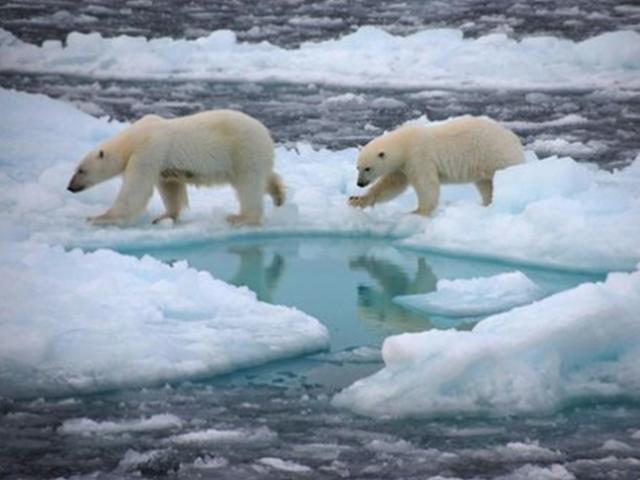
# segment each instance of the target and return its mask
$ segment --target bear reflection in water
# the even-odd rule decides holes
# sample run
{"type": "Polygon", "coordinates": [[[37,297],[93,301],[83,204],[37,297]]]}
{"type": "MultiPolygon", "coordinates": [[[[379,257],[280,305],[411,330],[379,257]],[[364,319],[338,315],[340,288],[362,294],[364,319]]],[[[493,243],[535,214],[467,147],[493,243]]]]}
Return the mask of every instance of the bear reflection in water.
{"type": "Polygon", "coordinates": [[[273,255],[268,265],[266,263],[264,250],[261,246],[254,244],[247,245],[234,245],[227,249],[227,252],[238,256],[241,261],[234,276],[230,279],[230,283],[237,285],[242,285],[247,287],[256,293],[257,298],[261,301],[272,303],[273,293],[277,287],[282,276],[285,270],[285,261],[283,256],[276,252],[273,255]]]}
{"type": "Polygon", "coordinates": [[[406,269],[388,259],[383,259],[372,256],[363,255],[351,259],[349,263],[350,269],[366,271],[375,282],[379,288],[366,285],[358,285],[358,313],[361,320],[370,323],[386,330],[411,332],[427,330],[433,326],[426,315],[415,312],[393,302],[393,298],[400,295],[423,294],[435,291],[438,279],[424,257],[418,257],[417,262],[417,269],[412,279],[406,269]]]}
{"type": "Polygon", "coordinates": [[[327,238],[269,238],[236,240],[231,243],[204,243],[200,245],[154,252],[155,256],[166,260],[178,258],[186,260],[191,267],[209,272],[215,277],[234,285],[247,287],[254,292],[260,301],[295,307],[320,320],[335,336],[336,345],[348,347],[358,344],[373,344],[391,334],[427,330],[437,325],[437,320],[424,313],[393,302],[394,298],[401,295],[424,294],[435,291],[437,280],[428,258],[413,252],[399,250],[378,240],[327,238]]]}

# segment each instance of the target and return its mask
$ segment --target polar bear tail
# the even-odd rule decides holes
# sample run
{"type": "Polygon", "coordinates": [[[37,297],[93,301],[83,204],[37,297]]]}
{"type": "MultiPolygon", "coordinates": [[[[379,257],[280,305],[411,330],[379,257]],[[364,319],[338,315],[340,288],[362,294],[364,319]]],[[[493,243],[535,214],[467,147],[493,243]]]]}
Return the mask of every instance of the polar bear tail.
{"type": "Polygon", "coordinates": [[[267,193],[271,196],[273,201],[276,206],[280,206],[284,203],[285,199],[285,188],[281,178],[277,173],[273,172],[270,176],[268,182],[267,189],[267,193]]]}

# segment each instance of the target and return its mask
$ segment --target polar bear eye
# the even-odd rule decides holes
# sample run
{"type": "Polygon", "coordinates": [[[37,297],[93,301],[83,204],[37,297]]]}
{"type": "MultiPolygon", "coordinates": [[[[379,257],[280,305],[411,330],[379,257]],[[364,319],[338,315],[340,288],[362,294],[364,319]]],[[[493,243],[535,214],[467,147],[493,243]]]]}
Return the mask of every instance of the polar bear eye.
{"type": "Polygon", "coordinates": [[[99,152],[99,157],[100,159],[104,158],[104,152],[105,151],[101,150],[99,152]]]}
{"type": "Polygon", "coordinates": [[[83,175],[87,172],[82,168],[80,168],[77,170],[77,174],[82,175],[83,175]]]}
{"type": "Polygon", "coordinates": [[[366,172],[370,172],[371,171],[371,167],[368,167],[364,168],[365,173],[366,172]]]}
{"type": "Polygon", "coordinates": [[[385,156],[385,152],[379,152],[378,155],[379,158],[384,158],[385,156]]]}

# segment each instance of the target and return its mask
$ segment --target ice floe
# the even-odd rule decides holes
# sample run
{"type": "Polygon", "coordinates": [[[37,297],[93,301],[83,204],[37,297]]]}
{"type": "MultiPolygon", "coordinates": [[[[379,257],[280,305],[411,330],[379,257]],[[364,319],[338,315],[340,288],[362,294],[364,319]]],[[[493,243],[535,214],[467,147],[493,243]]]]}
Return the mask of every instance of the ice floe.
{"type": "Polygon", "coordinates": [[[0,358],[0,395],[25,396],[86,392],[190,378],[200,378],[324,349],[328,346],[328,331],[316,320],[294,309],[262,303],[248,289],[234,287],[190,268],[183,261],[170,266],[149,257],[139,259],[104,250],[88,253],[26,242],[0,244],[0,277],[7,280],[0,292],[0,358]]]}
{"type": "Polygon", "coordinates": [[[639,33],[631,31],[608,32],[579,42],[551,37],[530,37],[516,40],[503,33],[493,33],[477,38],[465,38],[462,29],[434,29],[421,31],[405,36],[395,36],[379,28],[365,26],[339,39],[304,43],[297,49],[283,49],[267,42],[253,43],[239,42],[234,32],[227,30],[214,31],[207,36],[193,40],[162,38],[154,39],[126,36],[105,39],[98,33],[70,33],[64,43],[56,40],[45,41],[41,46],[25,43],[6,30],[0,30],[0,70],[7,71],[68,73],[110,78],[188,78],[325,83],[376,86],[475,88],[556,88],[637,87],[640,83],[636,72],[640,68],[639,33]]]}

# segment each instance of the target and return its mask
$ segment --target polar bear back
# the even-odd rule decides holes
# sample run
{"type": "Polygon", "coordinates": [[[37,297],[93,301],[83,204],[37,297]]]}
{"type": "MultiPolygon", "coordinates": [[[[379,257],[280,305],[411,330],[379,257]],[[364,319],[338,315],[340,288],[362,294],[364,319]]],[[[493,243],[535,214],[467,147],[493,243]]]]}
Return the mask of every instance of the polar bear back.
{"type": "MultiPolygon", "coordinates": [[[[522,162],[524,158],[521,142],[517,136],[497,122],[486,117],[464,116],[433,125],[417,126],[413,134],[413,151],[409,156],[411,162],[426,162],[435,165],[440,180],[444,183],[459,183],[476,181],[480,179],[491,179],[495,171],[522,162]]],[[[413,165],[421,170],[422,166],[413,165]]]]}
{"type": "Polygon", "coordinates": [[[231,110],[212,110],[183,117],[171,119],[163,119],[159,117],[144,118],[139,122],[145,122],[154,141],[148,141],[145,147],[149,156],[156,159],[159,174],[165,176],[178,175],[188,183],[205,185],[232,182],[239,173],[252,172],[264,176],[273,169],[273,142],[267,128],[259,121],[243,113],[231,110]]]}

